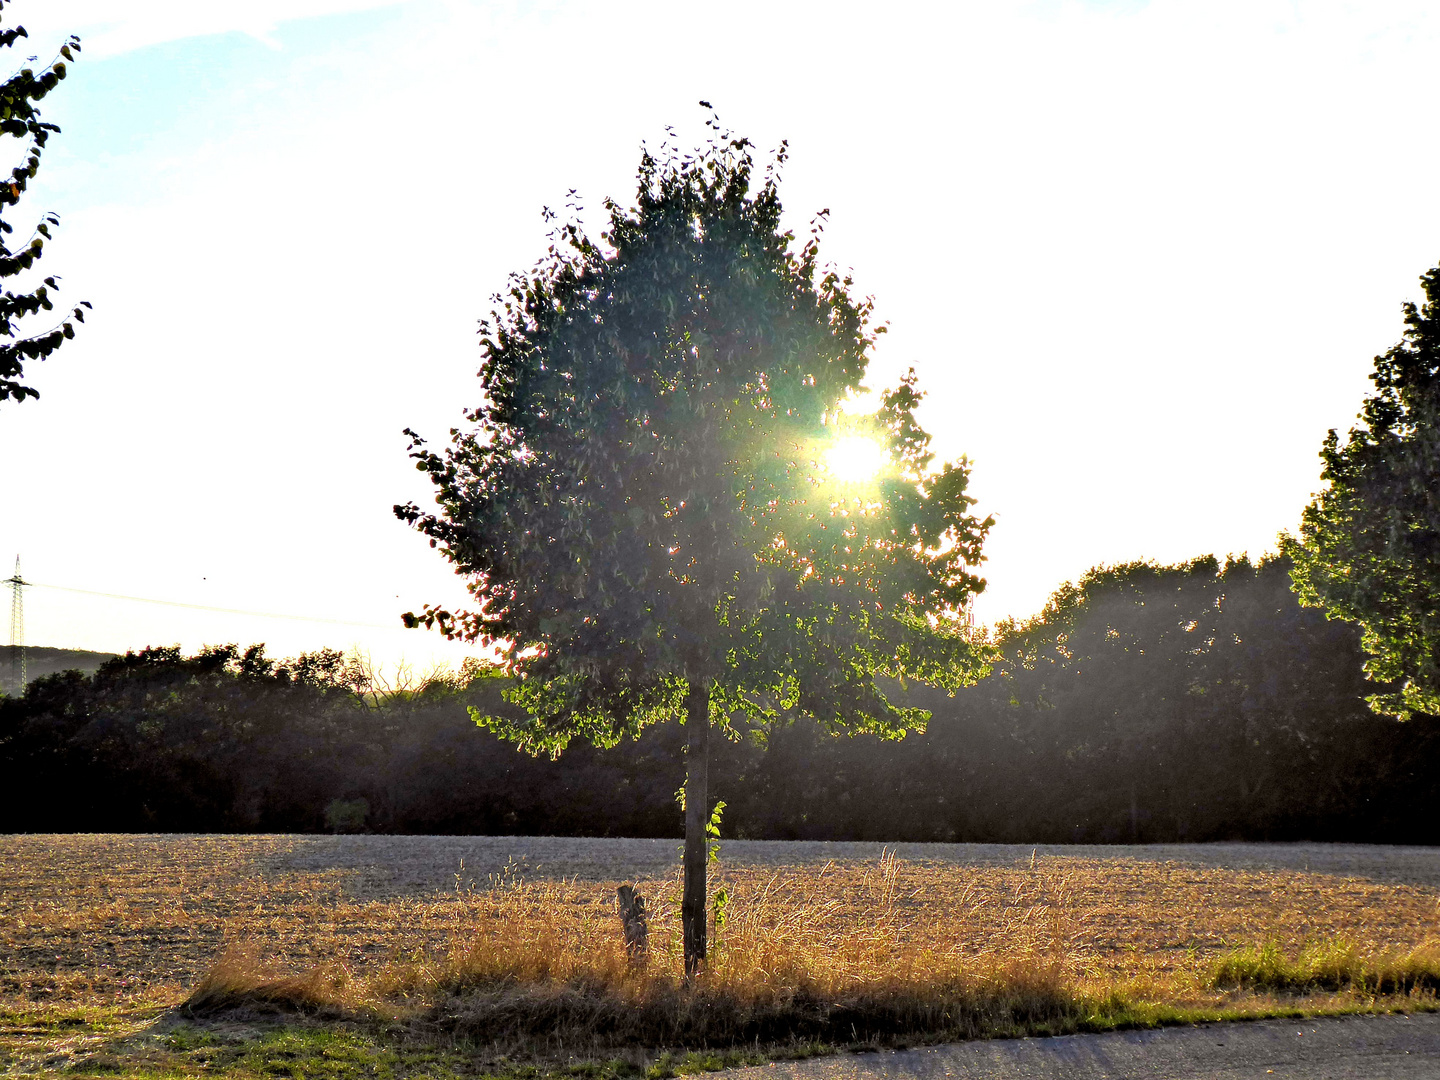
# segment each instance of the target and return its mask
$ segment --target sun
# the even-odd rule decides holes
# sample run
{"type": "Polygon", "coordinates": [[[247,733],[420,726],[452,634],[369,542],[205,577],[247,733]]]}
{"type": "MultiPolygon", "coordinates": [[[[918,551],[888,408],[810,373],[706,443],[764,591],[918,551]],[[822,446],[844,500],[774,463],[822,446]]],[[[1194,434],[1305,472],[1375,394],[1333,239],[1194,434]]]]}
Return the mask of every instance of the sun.
{"type": "Polygon", "coordinates": [[[826,465],[830,473],[840,482],[850,484],[861,484],[873,481],[891,464],[888,449],[877,440],[864,436],[844,436],[835,440],[825,453],[826,465]]]}

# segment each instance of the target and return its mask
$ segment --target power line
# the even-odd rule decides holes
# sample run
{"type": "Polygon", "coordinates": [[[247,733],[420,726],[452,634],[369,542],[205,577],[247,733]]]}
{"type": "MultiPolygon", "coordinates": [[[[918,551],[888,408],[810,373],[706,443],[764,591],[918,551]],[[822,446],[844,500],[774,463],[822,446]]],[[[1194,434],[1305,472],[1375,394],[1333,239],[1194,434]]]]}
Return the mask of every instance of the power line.
{"type": "Polygon", "coordinates": [[[281,613],[263,612],[219,607],[159,599],[138,597],[43,583],[23,582],[28,586],[106,598],[227,614],[276,619],[322,623],[375,629],[392,630],[400,628],[394,625],[384,625],[329,618],[281,613]]]}

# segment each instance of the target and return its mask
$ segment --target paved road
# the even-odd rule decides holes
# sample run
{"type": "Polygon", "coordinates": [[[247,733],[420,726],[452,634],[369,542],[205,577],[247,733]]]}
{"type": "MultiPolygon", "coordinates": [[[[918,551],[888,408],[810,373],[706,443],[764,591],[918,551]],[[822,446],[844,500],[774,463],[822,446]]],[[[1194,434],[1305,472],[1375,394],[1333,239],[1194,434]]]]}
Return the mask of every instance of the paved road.
{"type": "Polygon", "coordinates": [[[733,1070],[726,1080],[1007,1080],[1228,1080],[1242,1078],[1297,1080],[1440,1080],[1440,1013],[1401,1016],[1370,1016],[1294,1021],[1270,1020],[1107,1034],[972,1042],[897,1052],[848,1055],[733,1070]]]}

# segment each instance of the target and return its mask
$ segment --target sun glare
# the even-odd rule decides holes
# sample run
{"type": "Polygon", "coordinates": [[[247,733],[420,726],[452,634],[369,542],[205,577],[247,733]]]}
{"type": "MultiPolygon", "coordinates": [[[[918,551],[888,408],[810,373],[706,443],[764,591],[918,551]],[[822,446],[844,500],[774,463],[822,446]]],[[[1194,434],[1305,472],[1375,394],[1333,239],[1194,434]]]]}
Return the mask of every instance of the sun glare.
{"type": "Polygon", "coordinates": [[[826,453],[826,465],[831,474],[844,483],[857,484],[872,481],[889,465],[889,455],[887,449],[875,439],[862,436],[845,436],[836,440],[826,453]]]}

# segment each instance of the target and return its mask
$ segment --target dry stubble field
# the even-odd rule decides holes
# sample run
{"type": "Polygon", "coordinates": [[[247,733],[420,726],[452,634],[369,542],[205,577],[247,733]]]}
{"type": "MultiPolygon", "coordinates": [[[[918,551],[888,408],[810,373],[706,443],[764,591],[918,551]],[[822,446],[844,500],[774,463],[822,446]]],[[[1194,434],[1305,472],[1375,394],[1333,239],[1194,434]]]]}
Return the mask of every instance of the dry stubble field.
{"type": "MultiPolygon", "coordinates": [[[[613,892],[617,883],[636,880],[650,899],[657,968],[678,967],[678,841],[556,838],[30,835],[0,837],[0,1010],[9,1065],[22,1066],[41,1050],[56,1064],[94,1038],[95,1015],[146,1021],[183,1001],[221,954],[274,973],[324,969],[338,1000],[362,994],[423,997],[425,979],[482,942],[522,941],[555,962],[554,974],[620,950],[613,892]],[[68,1016],[83,1030],[68,1047],[54,1020],[68,1016]]],[[[1228,950],[1269,940],[1290,948],[1340,939],[1369,954],[1399,954],[1440,944],[1440,850],[1332,845],[1177,845],[1099,848],[726,841],[713,880],[732,896],[720,947],[746,953],[742,967],[752,981],[801,962],[831,991],[887,967],[995,971],[1018,962],[1043,963],[1078,985],[1122,985],[1193,1002],[1207,996],[1203,975],[1228,950]]]]}

